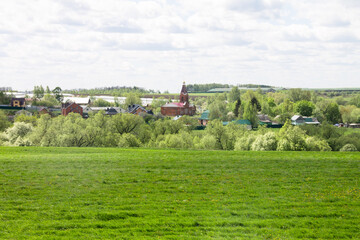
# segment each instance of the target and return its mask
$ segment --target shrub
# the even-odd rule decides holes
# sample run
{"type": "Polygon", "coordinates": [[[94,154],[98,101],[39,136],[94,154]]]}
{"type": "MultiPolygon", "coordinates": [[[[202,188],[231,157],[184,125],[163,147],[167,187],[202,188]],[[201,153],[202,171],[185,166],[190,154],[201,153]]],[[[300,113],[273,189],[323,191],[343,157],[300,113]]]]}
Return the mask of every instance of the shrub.
{"type": "Polygon", "coordinates": [[[307,150],[312,151],[331,151],[331,148],[328,143],[324,140],[322,140],[316,137],[308,137],[306,140],[307,150]]]}
{"type": "Polygon", "coordinates": [[[333,150],[338,151],[340,150],[341,146],[343,146],[347,144],[351,144],[355,146],[357,148],[355,149],[360,149],[360,143],[359,138],[360,140],[360,134],[358,133],[351,133],[351,134],[340,136],[342,137],[331,139],[329,139],[329,141],[331,140],[331,146],[333,146],[333,150]]]}
{"type": "Polygon", "coordinates": [[[235,143],[234,150],[243,151],[247,151],[251,149],[251,146],[254,141],[255,141],[256,137],[255,135],[247,135],[249,136],[244,136],[237,139],[235,143]]]}
{"type": "Polygon", "coordinates": [[[301,129],[298,127],[291,126],[290,124],[286,123],[279,133],[279,138],[280,138],[277,149],[279,151],[299,151],[306,150],[305,136],[306,136],[305,132],[301,129]]]}
{"type": "Polygon", "coordinates": [[[30,145],[30,141],[25,139],[25,138],[28,134],[32,132],[33,128],[31,124],[29,123],[20,122],[16,122],[13,127],[7,129],[1,138],[5,145],[16,146],[28,146],[30,145]]]}
{"type": "Polygon", "coordinates": [[[216,138],[212,135],[205,135],[200,141],[199,148],[204,149],[210,150],[214,150],[218,148],[215,147],[217,146],[217,142],[216,138]]]}
{"type": "Polygon", "coordinates": [[[251,146],[251,150],[258,151],[271,151],[276,150],[277,146],[277,141],[276,136],[274,132],[269,132],[265,134],[257,136],[255,140],[252,144],[251,146]]]}
{"type": "Polygon", "coordinates": [[[358,151],[356,147],[354,146],[356,145],[350,144],[346,144],[339,150],[343,152],[352,151],[358,151]]]}
{"type": "Polygon", "coordinates": [[[119,137],[118,146],[121,147],[140,147],[141,143],[139,139],[137,139],[135,135],[128,133],[124,133],[126,134],[121,135],[120,139],[119,137]]]}

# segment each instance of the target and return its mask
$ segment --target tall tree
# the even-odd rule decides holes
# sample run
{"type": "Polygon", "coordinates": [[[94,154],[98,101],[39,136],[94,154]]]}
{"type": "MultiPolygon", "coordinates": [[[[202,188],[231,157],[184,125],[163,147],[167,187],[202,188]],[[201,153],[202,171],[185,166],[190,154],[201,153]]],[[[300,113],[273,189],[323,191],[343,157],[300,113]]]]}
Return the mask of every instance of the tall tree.
{"type": "Polygon", "coordinates": [[[257,127],[258,123],[258,121],[256,105],[252,104],[251,100],[250,103],[249,101],[245,106],[244,111],[243,118],[249,120],[251,123],[253,127],[257,127]]]}
{"type": "Polygon", "coordinates": [[[239,116],[241,104],[241,101],[240,96],[236,101],[235,107],[233,112],[236,118],[240,117],[239,116]]]}
{"type": "Polygon", "coordinates": [[[0,132],[4,130],[10,126],[11,124],[6,114],[1,110],[0,111],[0,132]]]}
{"type": "Polygon", "coordinates": [[[46,94],[51,94],[51,92],[49,86],[47,86],[46,89],[46,94]]]}
{"type": "Polygon", "coordinates": [[[34,100],[41,100],[44,96],[44,90],[42,86],[34,86],[33,95],[34,100]]]}
{"type": "Polygon", "coordinates": [[[299,113],[300,115],[307,116],[312,116],[313,110],[315,109],[315,105],[312,102],[304,100],[301,100],[295,104],[295,111],[299,113]]]}
{"type": "Polygon", "coordinates": [[[142,102],[138,94],[134,93],[127,93],[126,96],[125,104],[125,108],[126,108],[131,105],[136,104],[137,104],[141,105],[142,103],[142,102]]]}
{"type": "Polygon", "coordinates": [[[228,96],[228,100],[231,104],[232,103],[236,101],[240,98],[240,91],[238,87],[233,87],[229,93],[228,96]]]}
{"type": "Polygon", "coordinates": [[[338,123],[342,121],[341,114],[339,110],[339,107],[337,103],[335,102],[331,102],[327,107],[324,112],[325,117],[328,122],[333,123],[333,124],[338,123]]]}
{"type": "Polygon", "coordinates": [[[256,97],[252,97],[251,99],[251,103],[255,108],[256,106],[256,110],[258,111],[261,111],[262,107],[261,109],[261,105],[256,97]]]}
{"type": "Polygon", "coordinates": [[[59,87],[57,87],[52,90],[52,91],[55,96],[56,100],[60,102],[62,102],[64,98],[62,93],[62,89],[59,87]]]}
{"type": "Polygon", "coordinates": [[[6,104],[6,105],[10,103],[11,99],[10,96],[8,96],[5,92],[1,91],[0,92],[0,104],[6,104]]]}

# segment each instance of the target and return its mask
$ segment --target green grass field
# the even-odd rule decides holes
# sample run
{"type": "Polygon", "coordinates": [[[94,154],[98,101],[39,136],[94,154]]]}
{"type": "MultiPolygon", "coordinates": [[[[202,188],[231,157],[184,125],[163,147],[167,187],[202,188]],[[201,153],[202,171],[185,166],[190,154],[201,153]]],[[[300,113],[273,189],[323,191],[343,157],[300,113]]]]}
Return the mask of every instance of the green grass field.
{"type": "Polygon", "coordinates": [[[320,152],[257,152],[193,151],[137,149],[92,148],[16,148],[0,147],[0,239],[298,239],[360,239],[360,153],[320,152]]]}

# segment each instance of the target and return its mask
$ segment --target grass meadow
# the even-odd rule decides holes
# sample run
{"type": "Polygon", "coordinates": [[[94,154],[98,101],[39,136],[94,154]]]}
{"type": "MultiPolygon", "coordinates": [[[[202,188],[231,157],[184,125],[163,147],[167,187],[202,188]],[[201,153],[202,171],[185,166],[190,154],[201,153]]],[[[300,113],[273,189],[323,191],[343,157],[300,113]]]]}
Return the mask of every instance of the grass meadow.
{"type": "Polygon", "coordinates": [[[249,152],[136,149],[96,148],[80,148],[0,147],[0,239],[360,239],[360,153],[322,152],[249,152]]]}

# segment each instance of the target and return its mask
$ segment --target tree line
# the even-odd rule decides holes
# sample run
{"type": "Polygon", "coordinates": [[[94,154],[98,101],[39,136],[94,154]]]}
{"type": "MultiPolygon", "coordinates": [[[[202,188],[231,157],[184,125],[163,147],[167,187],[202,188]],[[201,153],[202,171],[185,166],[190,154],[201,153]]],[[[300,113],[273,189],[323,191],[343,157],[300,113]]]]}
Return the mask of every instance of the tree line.
{"type": "Polygon", "coordinates": [[[346,129],[337,128],[327,123],[317,126],[293,126],[288,120],[279,131],[260,126],[256,131],[250,131],[240,125],[232,123],[224,126],[221,120],[211,121],[204,131],[195,130],[197,123],[193,118],[185,116],[176,121],[170,119],[136,115],[125,113],[110,117],[100,112],[85,119],[78,114],[71,113],[67,117],[61,116],[52,118],[48,115],[43,115],[39,118],[35,119],[31,116],[20,115],[15,119],[15,123],[11,126],[5,126],[5,130],[0,135],[0,145],[7,146],[46,146],[67,147],[137,147],[220,150],[226,150],[281,151],[357,151],[360,147],[360,132],[350,132],[346,129]]]}

